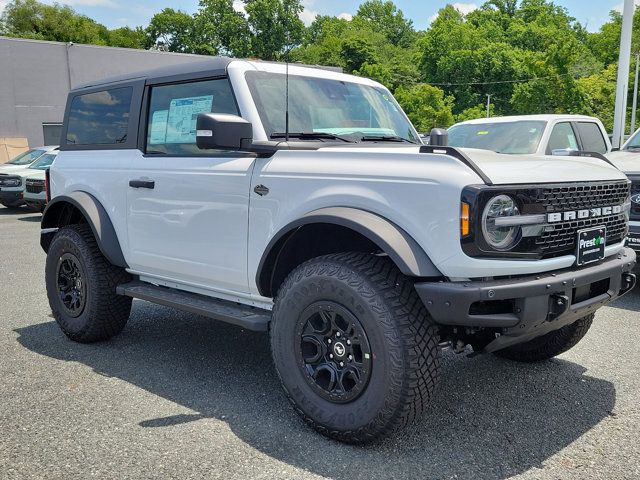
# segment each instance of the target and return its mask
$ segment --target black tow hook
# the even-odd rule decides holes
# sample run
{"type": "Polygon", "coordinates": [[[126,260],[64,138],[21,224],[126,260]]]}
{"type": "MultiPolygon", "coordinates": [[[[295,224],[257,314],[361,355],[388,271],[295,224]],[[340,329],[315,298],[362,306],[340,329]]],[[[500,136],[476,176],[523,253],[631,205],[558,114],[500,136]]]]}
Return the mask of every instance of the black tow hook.
{"type": "Polygon", "coordinates": [[[623,273],[621,282],[621,286],[620,295],[626,293],[634,288],[636,284],[636,275],[632,273],[626,272],[628,273],[623,273]]]}
{"type": "Polygon", "coordinates": [[[549,311],[547,317],[547,321],[552,321],[556,319],[566,312],[569,308],[570,304],[568,296],[559,294],[555,294],[550,296],[550,304],[549,311]]]}

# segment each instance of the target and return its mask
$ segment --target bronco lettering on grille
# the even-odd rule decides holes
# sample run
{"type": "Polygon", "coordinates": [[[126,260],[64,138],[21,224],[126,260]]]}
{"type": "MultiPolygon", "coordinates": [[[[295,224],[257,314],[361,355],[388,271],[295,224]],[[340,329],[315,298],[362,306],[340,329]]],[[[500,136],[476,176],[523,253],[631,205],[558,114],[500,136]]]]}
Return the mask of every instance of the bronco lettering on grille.
{"type": "Polygon", "coordinates": [[[555,223],[559,222],[592,218],[618,214],[622,213],[623,209],[623,205],[618,205],[616,206],[599,207],[593,208],[570,211],[551,213],[547,213],[547,223],[555,223]]]}

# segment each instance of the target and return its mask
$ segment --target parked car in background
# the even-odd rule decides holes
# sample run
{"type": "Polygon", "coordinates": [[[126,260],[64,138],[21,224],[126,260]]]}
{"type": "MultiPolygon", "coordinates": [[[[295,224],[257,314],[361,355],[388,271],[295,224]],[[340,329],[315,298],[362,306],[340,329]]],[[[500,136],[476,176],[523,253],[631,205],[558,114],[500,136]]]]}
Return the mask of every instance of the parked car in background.
{"type": "Polygon", "coordinates": [[[0,165],[0,174],[13,172],[20,169],[23,169],[27,167],[43,155],[49,152],[58,150],[58,146],[43,146],[45,147],[34,148],[22,153],[6,163],[0,165]]]}
{"type": "Polygon", "coordinates": [[[51,153],[46,153],[42,155],[35,161],[25,168],[15,170],[10,174],[0,174],[0,203],[8,208],[17,208],[25,204],[24,197],[26,178],[31,176],[36,175],[41,171],[44,176],[44,171],[50,167],[57,155],[57,151],[51,151],[51,153]]]}
{"type": "Polygon", "coordinates": [[[619,151],[614,151],[607,155],[607,156],[619,169],[623,171],[632,182],[631,195],[631,205],[629,229],[628,245],[638,251],[640,251],[640,129],[638,129],[624,144],[619,151]]]}
{"type": "Polygon", "coordinates": [[[506,154],[568,155],[575,151],[595,152],[605,155],[611,152],[611,145],[605,129],[601,121],[594,117],[578,115],[555,115],[527,115],[477,119],[458,123],[448,129],[450,146],[484,149],[506,154]]]}
{"type": "Polygon", "coordinates": [[[46,171],[53,163],[58,152],[53,152],[44,155],[29,168],[36,171],[25,178],[25,186],[23,196],[24,203],[31,209],[40,212],[44,211],[46,204],[46,191],[45,187],[46,179],[46,171]]]}

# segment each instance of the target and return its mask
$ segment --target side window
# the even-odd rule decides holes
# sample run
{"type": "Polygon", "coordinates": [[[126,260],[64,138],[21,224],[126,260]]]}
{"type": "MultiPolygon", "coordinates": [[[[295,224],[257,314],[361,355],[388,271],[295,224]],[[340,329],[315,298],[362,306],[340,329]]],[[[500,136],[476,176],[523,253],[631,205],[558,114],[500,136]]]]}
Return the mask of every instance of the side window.
{"type": "Polygon", "coordinates": [[[127,141],[127,136],[133,91],[133,87],[123,87],[75,96],[71,103],[68,120],[66,139],[67,144],[80,145],[109,145],[122,144],[127,141]]]}
{"type": "Polygon", "coordinates": [[[180,155],[207,154],[196,147],[196,122],[198,114],[211,112],[216,113],[239,114],[229,81],[225,78],[195,82],[152,87],[148,116],[146,153],[163,153],[180,155]]]}
{"type": "Polygon", "coordinates": [[[581,140],[583,150],[593,152],[604,154],[607,153],[607,146],[601,130],[597,124],[593,122],[578,122],[578,130],[581,140]]]}
{"type": "Polygon", "coordinates": [[[573,150],[577,150],[579,149],[577,140],[571,124],[568,122],[562,122],[564,123],[559,123],[554,126],[549,139],[547,150],[547,154],[551,154],[553,150],[566,149],[573,150]]]}

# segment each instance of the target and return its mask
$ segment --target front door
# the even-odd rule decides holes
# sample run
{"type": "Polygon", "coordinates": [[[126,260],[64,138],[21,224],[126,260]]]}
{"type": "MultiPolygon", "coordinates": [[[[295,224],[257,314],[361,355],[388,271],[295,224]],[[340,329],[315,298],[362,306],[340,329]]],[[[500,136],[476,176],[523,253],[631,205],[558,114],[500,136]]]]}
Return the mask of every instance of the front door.
{"type": "Polygon", "coordinates": [[[128,212],[129,263],[132,270],[169,281],[228,293],[248,291],[247,268],[247,240],[249,192],[254,156],[238,152],[204,151],[198,149],[195,143],[195,120],[199,112],[209,112],[239,114],[228,79],[212,79],[203,81],[157,86],[150,89],[146,149],[132,163],[127,196],[128,212]]]}

